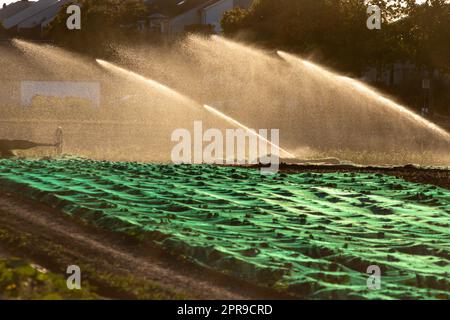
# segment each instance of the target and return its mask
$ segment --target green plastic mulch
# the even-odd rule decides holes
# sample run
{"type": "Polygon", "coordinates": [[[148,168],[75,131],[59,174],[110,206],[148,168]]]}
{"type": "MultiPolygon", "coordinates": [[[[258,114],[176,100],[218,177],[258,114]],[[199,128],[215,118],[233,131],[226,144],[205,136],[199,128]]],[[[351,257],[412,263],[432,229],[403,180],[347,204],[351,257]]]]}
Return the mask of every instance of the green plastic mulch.
{"type": "Polygon", "coordinates": [[[15,191],[58,208],[65,212],[111,230],[146,235],[157,244],[176,254],[182,254],[196,263],[264,285],[288,291],[305,298],[356,298],[385,299],[389,298],[448,299],[450,286],[450,191],[433,186],[410,183],[396,177],[366,173],[308,173],[262,176],[258,170],[228,167],[97,162],[88,160],[33,161],[19,160],[0,160],[0,187],[15,191]],[[368,290],[366,269],[371,265],[378,265],[382,270],[381,289],[368,290]]]}

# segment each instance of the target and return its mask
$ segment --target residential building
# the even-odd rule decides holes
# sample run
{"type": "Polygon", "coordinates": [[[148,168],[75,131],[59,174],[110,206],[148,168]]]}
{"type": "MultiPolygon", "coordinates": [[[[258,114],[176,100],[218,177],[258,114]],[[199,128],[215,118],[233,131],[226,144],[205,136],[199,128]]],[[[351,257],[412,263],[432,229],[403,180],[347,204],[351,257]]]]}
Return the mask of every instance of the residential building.
{"type": "Polygon", "coordinates": [[[0,23],[2,24],[3,28],[11,32],[40,35],[43,28],[47,26],[56,16],[64,5],[74,0],[43,0],[33,1],[23,0],[11,4],[5,7],[0,10],[0,23]]]}
{"type": "Polygon", "coordinates": [[[18,1],[7,5],[5,4],[0,10],[0,23],[3,23],[4,20],[15,15],[31,6],[34,2],[26,1],[18,1]]]}
{"type": "Polygon", "coordinates": [[[218,34],[222,33],[221,20],[225,12],[230,10],[236,7],[249,8],[253,0],[164,0],[148,0],[147,3],[152,13],[149,18],[149,29],[165,35],[175,35],[185,32],[189,27],[196,26],[211,26],[213,32],[218,34]]]}

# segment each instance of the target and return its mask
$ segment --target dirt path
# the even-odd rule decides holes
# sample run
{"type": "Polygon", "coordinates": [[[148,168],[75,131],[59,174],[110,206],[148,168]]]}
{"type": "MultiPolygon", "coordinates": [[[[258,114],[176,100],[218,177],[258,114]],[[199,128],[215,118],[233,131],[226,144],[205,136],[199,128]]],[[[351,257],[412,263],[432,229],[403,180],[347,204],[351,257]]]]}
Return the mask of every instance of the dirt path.
{"type": "MultiPolygon", "coordinates": [[[[410,182],[417,183],[429,184],[448,189],[450,189],[450,170],[442,169],[418,168],[410,165],[404,166],[385,168],[372,166],[362,167],[347,165],[327,165],[329,166],[311,165],[281,164],[280,167],[280,172],[285,173],[303,173],[307,172],[324,173],[342,172],[343,173],[368,173],[390,175],[410,182]]],[[[254,168],[259,168],[259,166],[254,166],[254,168]]]]}
{"type": "Polygon", "coordinates": [[[110,298],[150,298],[175,299],[179,298],[200,299],[255,299],[286,298],[268,289],[261,288],[194,266],[190,263],[171,257],[150,245],[127,236],[114,234],[80,223],[49,207],[4,192],[0,191],[0,242],[7,251],[36,262],[54,272],[64,274],[68,265],[79,265],[82,271],[82,277],[98,288],[98,293],[102,296],[110,298]]]}

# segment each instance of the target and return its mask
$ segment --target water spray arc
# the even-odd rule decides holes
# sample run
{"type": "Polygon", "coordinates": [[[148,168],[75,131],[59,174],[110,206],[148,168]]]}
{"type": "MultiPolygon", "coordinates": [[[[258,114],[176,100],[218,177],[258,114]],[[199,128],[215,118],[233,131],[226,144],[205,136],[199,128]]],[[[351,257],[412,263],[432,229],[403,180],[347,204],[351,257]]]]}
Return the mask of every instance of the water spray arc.
{"type": "Polygon", "coordinates": [[[356,80],[346,77],[341,76],[340,78],[345,81],[346,81],[351,85],[361,92],[363,92],[370,96],[378,100],[384,104],[392,108],[404,116],[413,119],[428,129],[432,130],[445,139],[450,143],[450,134],[435,124],[427,120],[415,113],[387,98],[377,93],[377,92],[366,85],[356,80]]]}
{"type": "Polygon", "coordinates": [[[308,61],[282,51],[277,51],[277,54],[282,58],[294,66],[299,64],[318,73],[319,73],[332,80],[336,80],[344,84],[348,84],[360,93],[383,104],[402,116],[414,121],[423,127],[440,136],[450,143],[450,134],[435,124],[423,118],[405,107],[400,105],[378,93],[375,89],[373,89],[357,80],[336,74],[320,66],[308,61]]]}
{"type": "Polygon", "coordinates": [[[96,62],[107,70],[111,70],[124,76],[129,77],[147,85],[153,88],[158,91],[162,92],[167,95],[172,97],[187,105],[192,105],[196,103],[192,100],[172,89],[158,82],[131,71],[118,66],[114,64],[100,59],[96,59],[96,62]]]}
{"type": "Polygon", "coordinates": [[[212,107],[204,104],[204,108],[208,111],[216,115],[233,124],[238,126],[257,137],[257,138],[262,140],[278,150],[281,153],[279,154],[283,153],[289,158],[295,158],[295,155],[287,151],[271,142],[266,138],[257,133],[241,123],[212,107]]]}
{"type": "MultiPolygon", "coordinates": [[[[21,139],[28,136],[26,126],[37,124],[30,139],[42,141],[55,126],[64,124],[68,139],[67,150],[72,153],[99,159],[151,161],[169,161],[170,133],[175,128],[185,128],[187,123],[201,118],[212,128],[241,128],[252,133],[251,128],[278,128],[282,134],[280,142],[276,142],[283,157],[301,159],[334,158],[362,164],[402,165],[407,164],[449,166],[450,133],[360,81],[346,77],[322,66],[281,51],[276,55],[264,49],[216,36],[210,38],[191,36],[170,49],[146,47],[116,47],[117,60],[110,61],[97,60],[50,45],[16,40],[1,46],[0,68],[9,82],[8,87],[16,88],[21,81],[51,82],[56,81],[81,82],[98,82],[101,86],[101,108],[90,108],[88,101],[76,100],[78,108],[69,108],[64,104],[75,103],[73,98],[47,99],[54,94],[42,89],[32,108],[16,117],[17,110],[8,107],[2,116],[0,130],[10,139],[21,139]],[[143,151],[130,155],[122,151],[132,146],[143,151]],[[64,106],[56,110],[52,105],[53,101],[64,106]],[[39,112],[40,108],[49,110],[48,114],[39,112]],[[102,152],[97,148],[102,141],[102,152]]],[[[21,104],[19,95],[8,97],[7,105],[21,104]]]]}
{"type": "MultiPolygon", "coordinates": [[[[146,84],[169,95],[174,96],[190,105],[194,105],[200,107],[202,106],[193,100],[183,95],[175,90],[160,83],[154,80],[148,78],[136,73],[110,63],[103,60],[97,59],[96,61],[102,66],[107,69],[113,70],[125,76],[130,77],[146,84]]],[[[269,141],[268,139],[262,136],[241,123],[240,122],[210,106],[206,105],[203,105],[203,108],[214,115],[228,122],[241,128],[254,135],[258,138],[267,143],[278,150],[280,154],[284,154],[285,157],[290,158],[295,158],[295,155],[269,141]]]]}

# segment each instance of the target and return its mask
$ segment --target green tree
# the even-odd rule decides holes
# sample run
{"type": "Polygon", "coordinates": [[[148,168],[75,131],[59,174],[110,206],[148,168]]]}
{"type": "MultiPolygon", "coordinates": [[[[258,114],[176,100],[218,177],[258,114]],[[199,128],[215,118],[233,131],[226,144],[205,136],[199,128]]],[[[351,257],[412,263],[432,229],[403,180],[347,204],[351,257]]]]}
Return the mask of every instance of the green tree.
{"type": "Polygon", "coordinates": [[[144,19],[148,16],[147,11],[147,7],[142,0],[129,0],[125,1],[117,0],[81,0],[77,2],[81,7],[81,30],[68,30],[66,26],[66,21],[68,17],[66,13],[66,8],[63,8],[59,14],[46,31],[48,37],[52,38],[57,44],[79,51],[90,54],[95,54],[100,52],[104,52],[111,41],[124,41],[132,39],[136,36],[136,24],[140,19],[144,19]]]}
{"type": "Polygon", "coordinates": [[[235,34],[241,30],[245,27],[244,22],[248,11],[243,9],[239,7],[237,7],[227,12],[226,11],[221,21],[221,25],[226,35],[231,35],[235,34]]]}
{"type": "MultiPolygon", "coordinates": [[[[373,31],[366,28],[367,14],[367,6],[361,0],[282,0],[278,1],[264,0],[257,0],[249,11],[234,10],[226,14],[223,21],[223,27],[226,35],[232,36],[242,31],[249,32],[252,41],[256,41],[271,47],[285,48],[306,55],[314,54],[316,58],[339,69],[357,73],[366,65],[367,61],[384,60],[376,62],[382,65],[394,60],[399,51],[395,34],[391,34],[392,29],[388,27],[373,31]]],[[[388,14],[383,18],[387,20],[394,14],[388,14]]]]}
{"type": "Polygon", "coordinates": [[[250,40],[271,47],[285,48],[304,55],[314,54],[316,58],[336,68],[359,74],[367,66],[375,66],[381,72],[392,67],[393,63],[400,60],[413,62],[419,65],[439,66],[449,68],[450,24],[449,2],[445,0],[429,0],[421,5],[414,0],[370,0],[366,2],[359,0],[257,0],[248,11],[236,9],[227,13],[222,22],[225,34],[232,37],[243,31],[250,35],[250,40]],[[370,4],[380,6],[382,17],[382,30],[370,30],[365,27],[368,17],[367,8],[370,4]]]}
{"type": "Polygon", "coordinates": [[[404,37],[406,47],[409,52],[411,61],[419,66],[423,66],[431,70],[436,68],[450,71],[450,2],[443,0],[429,0],[423,4],[411,3],[408,9],[408,16],[401,21],[404,37]]]}

